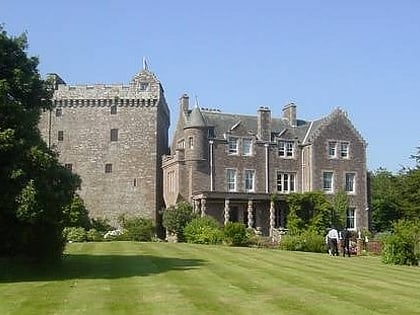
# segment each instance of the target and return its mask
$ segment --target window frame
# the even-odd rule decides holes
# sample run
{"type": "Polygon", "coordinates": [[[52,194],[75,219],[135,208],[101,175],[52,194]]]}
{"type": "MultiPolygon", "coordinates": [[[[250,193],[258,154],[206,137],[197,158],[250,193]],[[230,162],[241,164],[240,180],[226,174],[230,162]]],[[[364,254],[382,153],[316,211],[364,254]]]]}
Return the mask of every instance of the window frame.
{"type": "Polygon", "coordinates": [[[242,154],[245,156],[251,156],[252,154],[253,147],[253,143],[252,138],[242,138],[242,154]],[[249,143],[248,151],[245,151],[245,143],[249,143]]]}
{"type": "Polygon", "coordinates": [[[338,141],[334,140],[330,140],[332,141],[328,141],[327,147],[327,151],[328,157],[333,159],[337,158],[337,151],[338,141]]]}
{"type": "Polygon", "coordinates": [[[254,192],[255,190],[255,175],[256,173],[254,169],[245,169],[244,172],[244,190],[247,192],[254,192]],[[250,174],[253,176],[249,177],[248,178],[248,174],[250,174]],[[251,185],[248,185],[249,184],[251,185]]]}
{"type": "Polygon", "coordinates": [[[340,158],[345,159],[349,159],[350,152],[349,147],[350,147],[350,143],[347,141],[340,141],[340,158]],[[343,146],[345,145],[345,147],[343,150],[343,146]]]}
{"type": "Polygon", "coordinates": [[[238,146],[239,138],[234,136],[229,136],[228,139],[228,154],[231,155],[237,155],[239,154],[239,150],[238,146]],[[233,147],[232,145],[234,142],[235,146],[233,147]]]}
{"type": "Polygon", "coordinates": [[[237,169],[231,168],[227,168],[226,171],[226,190],[229,192],[236,192],[237,190],[237,169]],[[234,177],[230,177],[230,174],[234,175],[232,176],[234,177]],[[232,184],[232,189],[231,187],[232,184]]]}
{"type": "Polygon", "coordinates": [[[345,185],[344,190],[345,188],[346,193],[351,194],[355,194],[356,192],[356,176],[357,176],[355,172],[346,172],[345,175],[345,185]],[[351,184],[351,190],[347,189],[350,187],[349,184],[350,182],[351,184]]]}
{"type": "Polygon", "coordinates": [[[326,193],[333,193],[334,191],[334,172],[332,171],[323,171],[322,176],[322,190],[326,193]],[[329,178],[325,178],[327,174],[331,175],[329,178]],[[329,186],[328,188],[326,184],[328,183],[329,181],[329,186]],[[327,183],[327,179],[328,179],[328,181],[327,183]]]}
{"type": "Polygon", "coordinates": [[[278,156],[285,159],[290,159],[295,158],[295,141],[291,140],[280,139],[282,140],[278,140],[278,156]]]}
{"type": "Polygon", "coordinates": [[[356,222],[356,208],[354,207],[348,207],[346,211],[346,227],[350,230],[355,230],[357,229],[356,222]]]}
{"type": "Polygon", "coordinates": [[[118,128],[114,128],[110,130],[110,141],[113,142],[117,142],[118,140],[118,132],[119,134],[118,128]]]}
{"type": "Polygon", "coordinates": [[[292,193],[296,192],[296,173],[290,172],[286,172],[279,170],[277,170],[276,175],[276,191],[280,193],[286,193],[284,194],[292,193]]]}

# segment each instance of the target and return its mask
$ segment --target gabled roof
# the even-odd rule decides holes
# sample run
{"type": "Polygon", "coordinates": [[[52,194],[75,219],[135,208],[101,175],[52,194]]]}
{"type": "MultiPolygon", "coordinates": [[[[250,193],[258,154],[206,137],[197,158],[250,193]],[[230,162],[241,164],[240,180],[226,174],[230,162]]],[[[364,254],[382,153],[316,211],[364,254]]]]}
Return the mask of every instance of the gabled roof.
{"type": "Polygon", "coordinates": [[[342,118],[349,128],[352,129],[361,142],[363,142],[366,146],[366,142],[363,138],[359,132],[354,126],[348,117],[347,113],[340,108],[336,108],[327,116],[317,120],[313,121],[311,127],[308,131],[308,133],[305,137],[305,143],[313,142],[317,138],[324,128],[330,124],[334,119],[342,118]]]}

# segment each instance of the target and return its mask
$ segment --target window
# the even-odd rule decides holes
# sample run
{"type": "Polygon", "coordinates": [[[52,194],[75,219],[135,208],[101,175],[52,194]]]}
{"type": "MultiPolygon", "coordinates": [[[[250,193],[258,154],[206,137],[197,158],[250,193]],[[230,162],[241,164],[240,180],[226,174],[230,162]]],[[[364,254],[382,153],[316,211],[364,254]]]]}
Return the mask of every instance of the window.
{"type": "Polygon", "coordinates": [[[228,153],[231,154],[238,154],[238,138],[234,137],[229,137],[228,140],[228,153]]]}
{"type": "Polygon", "coordinates": [[[186,140],[182,139],[178,141],[177,144],[177,149],[185,149],[185,141],[186,140]]]}
{"type": "Polygon", "coordinates": [[[236,191],[236,170],[234,169],[228,169],[226,170],[227,186],[227,190],[232,192],[236,191]]]}
{"type": "Polygon", "coordinates": [[[208,130],[208,138],[210,139],[215,138],[215,136],[214,127],[209,127],[208,130]]]}
{"type": "Polygon", "coordinates": [[[137,187],[137,178],[134,178],[133,181],[133,187],[137,187]]]}
{"type": "Polygon", "coordinates": [[[289,173],[277,172],[277,191],[280,192],[285,193],[294,192],[295,190],[295,174],[293,173],[289,173]]]}
{"type": "Polygon", "coordinates": [[[247,138],[243,138],[245,139],[242,139],[242,153],[247,156],[252,155],[252,139],[247,138]]]}
{"type": "Polygon", "coordinates": [[[332,141],[328,142],[328,157],[331,158],[336,158],[337,156],[337,142],[335,141],[332,141]]]}
{"type": "Polygon", "coordinates": [[[148,87],[148,83],[146,82],[140,82],[139,90],[142,91],[146,91],[148,87]]]}
{"type": "Polygon", "coordinates": [[[66,168],[71,171],[72,171],[72,164],[70,163],[66,163],[65,165],[65,169],[66,168]]]}
{"type": "Polygon", "coordinates": [[[254,187],[255,171],[253,170],[245,170],[245,191],[249,192],[253,192],[254,191],[254,187]]]}
{"type": "Polygon", "coordinates": [[[115,104],[111,106],[110,109],[110,114],[114,115],[117,114],[117,104],[116,106],[115,104]]]}
{"type": "Polygon", "coordinates": [[[346,225],[348,229],[353,229],[353,231],[356,227],[355,216],[355,208],[348,208],[347,210],[347,214],[346,225]]]}
{"type": "Polygon", "coordinates": [[[343,158],[348,158],[349,156],[349,143],[347,142],[341,142],[340,145],[340,157],[343,158]]]}
{"type": "Polygon", "coordinates": [[[355,191],[355,173],[346,173],[345,176],[345,191],[350,193],[354,193],[355,191]]]}
{"type": "Polygon", "coordinates": [[[112,173],[112,164],[108,163],[106,164],[105,165],[105,173],[112,173]]]}
{"type": "Polygon", "coordinates": [[[333,172],[323,172],[323,191],[326,192],[333,192],[333,172]]]}
{"type": "Polygon", "coordinates": [[[56,112],[55,113],[56,117],[58,117],[62,116],[62,108],[56,108],[56,112]]]}
{"type": "Polygon", "coordinates": [[[118,129],[111,129],[110,134],[110,140],[113,141],[118,141],[118,129]]]}
{"type": "Polygon", "coordinates": [[[64,139],[64,133],[61,129],[59,132],[58,130],[58,141],[63,141],[64,139]]]}
{"type": "Polygon", "coordinates": [[[194,139],[193,137],[189,137],[188,140],[188,147],[189,149],[193,149],[194,147],[194,139]]]}
{"type": "Polygon", "coordinates": [[[278,143],[278,155],[281,157],[290,158],[294,157],[294,143],[295,142],[291,141],[280,140],[278,143]]]}

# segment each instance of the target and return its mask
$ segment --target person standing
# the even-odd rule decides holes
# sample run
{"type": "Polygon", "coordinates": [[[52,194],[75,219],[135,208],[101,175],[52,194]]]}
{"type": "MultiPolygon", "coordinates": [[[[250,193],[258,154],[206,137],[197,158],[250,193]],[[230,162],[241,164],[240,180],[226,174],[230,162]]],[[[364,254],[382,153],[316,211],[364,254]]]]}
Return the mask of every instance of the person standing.
{"type": "Polygon", "coordinates": [[[343,258],[344,256],[345,258],[346,252],[349,258],[351,254],[350,251],[350,231],[346,228],[342,231],[341,235],[342,235],[341,245],[343,254],[343,258]]]}
{"type": "Polygon", "coordinates": [[[328,232],[327,236],[329,241],[329,247],[333,256],[337,256],[339,255],[338,250],[338,243],[339,237],[338,232],[334,227],[328,232]]]}

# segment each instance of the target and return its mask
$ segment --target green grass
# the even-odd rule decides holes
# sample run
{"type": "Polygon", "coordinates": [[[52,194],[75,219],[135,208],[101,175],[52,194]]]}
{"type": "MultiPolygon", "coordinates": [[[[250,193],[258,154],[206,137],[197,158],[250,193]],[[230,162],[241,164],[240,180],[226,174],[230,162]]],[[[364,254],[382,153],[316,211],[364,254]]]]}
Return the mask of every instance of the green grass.
{"type": "Polygon", "coordinates": [[[290,252],[276,250],[160,243],[104,242],[100,243],[77,243],[68,245],[65,258],[61,266],[46,268],[28,267],[0,262],[0,314],[199,314],[347,314],[420,314],[420,268],[384,265],[378,257],[360,257],[344,258],[312,253],[290,252]]]}

